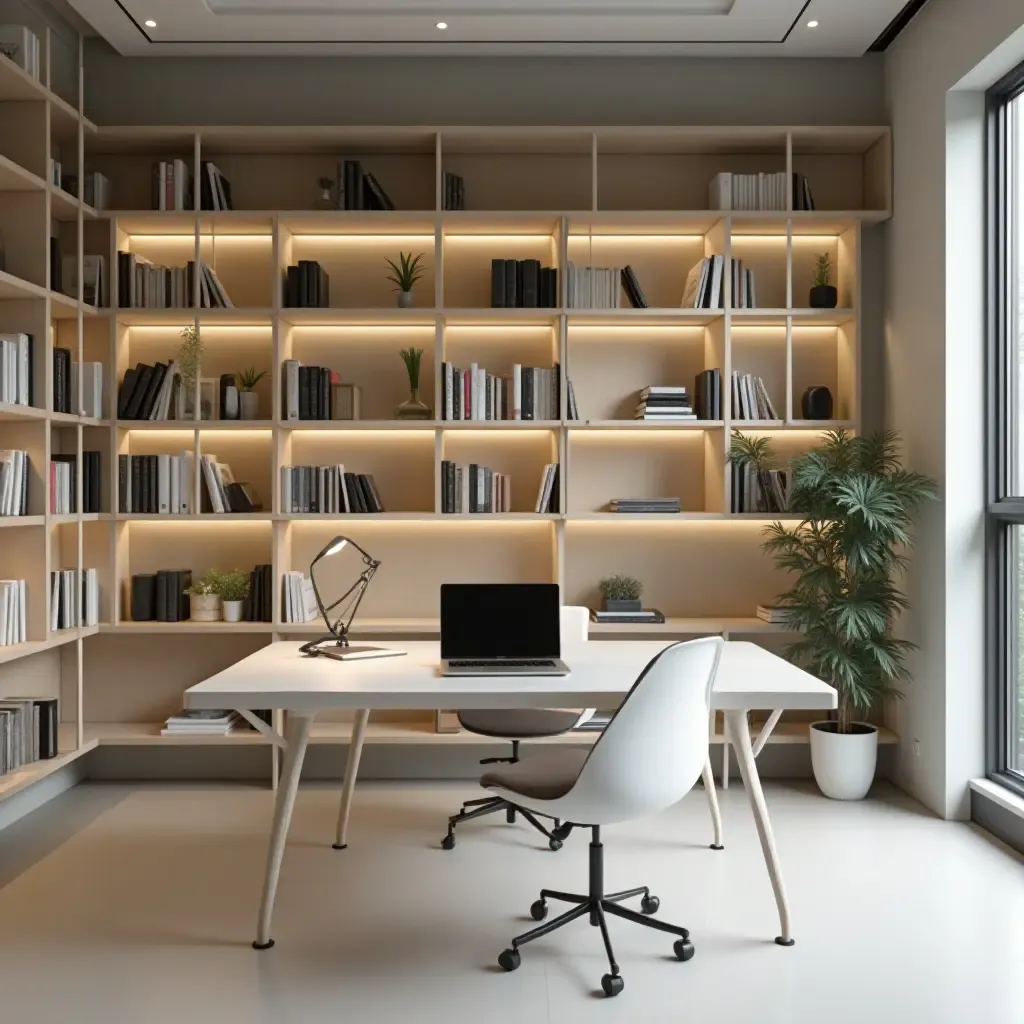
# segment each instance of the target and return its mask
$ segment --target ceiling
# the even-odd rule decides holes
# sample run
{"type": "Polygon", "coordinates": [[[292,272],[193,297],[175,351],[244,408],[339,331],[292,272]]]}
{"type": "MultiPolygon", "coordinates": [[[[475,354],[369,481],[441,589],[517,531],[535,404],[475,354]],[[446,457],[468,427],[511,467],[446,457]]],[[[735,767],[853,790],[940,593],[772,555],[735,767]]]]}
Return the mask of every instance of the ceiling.
{"type": "Polygon", "coordinates": [[[918,9],[922,1],[892,0],[67,0],[70,6],[118,51],[124,55],[267,54],[550,54],[770,56],[808,57],[861,56],[897,18],[918,9]]]}

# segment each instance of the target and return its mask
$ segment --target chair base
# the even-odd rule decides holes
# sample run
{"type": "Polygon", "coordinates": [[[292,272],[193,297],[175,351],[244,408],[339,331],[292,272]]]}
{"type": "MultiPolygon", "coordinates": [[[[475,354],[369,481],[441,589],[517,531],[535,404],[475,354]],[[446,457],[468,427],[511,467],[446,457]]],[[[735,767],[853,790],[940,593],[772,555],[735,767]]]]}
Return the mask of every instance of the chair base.
{"type": "Polygon", "coordinates": [[[659,899],[651,894],[647,886],[609,894],[603,894],[603,851],[599,827],[593,827],[593,837],[590,846],[590,892],[584,895],[543,889],[530,909],[531,916],[544,924],[513,938],[510,947],[499,955],[498,964],[506,971],[516,970],[521,962],[519,949],[522,945],[553,932],[586,915],[591,925],[600,928],[610,970],[601,980],[602,989],[607,997],[618,995],[623,990],[624,982],[612,948],[605,915],[618,917],[630,922],[678,936],[672,948],[678,961],[688,961],[695,953],[687,929],[652,918],[661,905],[659,899]],[[549,899],[572,904],[571,908],[552,920],[546,921],[549,899]],[[622,906],[622,901],[641,896],[641,913],[622,906]]]}
{"type": "Polygon", "coordinates": [[[549,849],[556,851],[562,848],[563,839],[558,837],[558,821],[554,830],[549,830],[529,811],[516,807],[503,798],[492,797],[466,801],[459,813],[449,818],[448,831],[441,843],[442,849],[451,850],[455,845],[455,827],[461,823],[505,810],[507,823],[515,823],[517,814],[521,815],[532,827],[547,838],[549,849]]]}

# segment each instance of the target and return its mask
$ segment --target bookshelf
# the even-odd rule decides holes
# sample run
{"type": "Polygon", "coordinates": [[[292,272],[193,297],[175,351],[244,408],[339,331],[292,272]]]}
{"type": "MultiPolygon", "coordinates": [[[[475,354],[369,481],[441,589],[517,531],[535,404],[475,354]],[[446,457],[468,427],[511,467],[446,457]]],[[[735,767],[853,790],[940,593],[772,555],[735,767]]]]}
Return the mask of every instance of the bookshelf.
{"type": "MultiPolygon", "coordinates": [[[[212,266],[235,305],[227,309],[100,309],[49,291],[46,275],[0,276],[0,321],[32,309],[49,344],[37,357],[46,374],[53,342],[104,365],[104,415],[94,418],[0,406],[4,447],[103,452],[101,512],[50,517],[43,478],[25,520],[0,523],[6,574],[30,579],[31,639],[22,655],[0,647],[0,665],[31,655],[53,661],[63,705],[62,749],[161,743],[156,724],[179,706],[183,688],[272,640],[307,637],[320,627],[283,622],[280,574],[302,569],[335,533],[348,533],[383,563],[364,600],[355,632],[362,637],[436,636],[436,587],[451,580],[548,580],[560,583],[566,602],[594,605],[600,578],[621,571],[645,580],[645,602],[668,616],[665,626],[596,626],[597,635],[682,637],[714,632],[777,643],[779,631],[750,616],[781,589],[781,579],[758,549],[764,515],[732,514],[725,456],[736,430],[771,435],[783,456],[807,449],[826,428],[860,428],[861,234],[891,216],[891,140],[888,128],[408,128],[140,127],[95,129],[78,114],[79,169],[108,175],[113,209],[98,213],[42,185],[38,202],[67,216],[58,229],[85,254],[105,256],[110,296],[117,297],[117,251],[128,250],[168,266],[201,259],[212,266]],[[117,383],[134,363],[172,358],[190,324],[198,329],[206,347],[202,378],[250,367],[269,371],[259,387],[259,420],[135,422],[117,419],[117,383]],[[249,568],[260,562],[274,566],[272,623],[131,622],[124,591],[131,574],[165,568],[249,568]],[[216,456],[255,488],[264,508],[250,515],[143,515],[118,512],[117,456],[185,451],[216,456]],[[507,374],[512,364],[562,367],[560,408],[566,410],[566,378],[573,383],[581,418],[534,421],[445,421],[439,418],[444,360],[507,374]],[[374,476],[388,511],[374,516],[283,513],[280,466],[337,462],[374,476]],[[811,180],[819,211],[731,212],[706,210],[709,179],[722,170],[802,173],[811,180]],[[281,363],[290,358],[331,367],[363,391],[359,421],[285,421],[281,363]],[[723,371],[722,419],[652,424],[631,419],[637,391],[651,383],[686,384],[711,366],[723,371]],[[208,159],[232,182],[235,211],[150,211],[153,165],[183,159],[196,180],[208,159]],[[512,475],[512,513],[441,514],[440,463],[477,461],[512,475]],[[727,289],[720,309],[680,309],[685,274],[700,258],[711,254],[740,259],[757,273],[759,308],[736,308],[727,289]],[[58,564],[97,567],[102,598],[100,627],[49,634],[45,581],[58,564]],[[571,308],[563,272],[569,263],[634,267],[650,308],[571,308]],[[533,259],[560,269],[555,308],[490,308],[490,262],[492,258],[533,259]],[[357,158],[387,188],[397,211],[314,210],[318,177],[337,178],[341,158],[357,158]],[[287,266],[305,258],[319,260],[332,279],[330,308],[286,308],[282,280],[287,266]],[[769,421],[739,421],[723,396],[732,371],[762,376],[780,418],[769,421]],[[421,391],[435,418],[398,422],[392,410],[409,395],[399,348],[424,348],[421,391]],[[397,309],[384,261],[401,251],[425,254],[411,309],[397,309]],[[640,494],[680,496],[682,514],[633,517],[606,512],[609,499],[640,494]],[[814,256],[827,251],[837,272],[838,309],[808,309],[814,256]],[[802,421],[799,395],[810,384],[828,386],[835,397],[835,420],[802,421]],[[561,464],[559,513],[532,513],[543,466],[561,464]],[[467,210],[443,211],[443,172],[465,177],[467,210]],[[22,535],[45,538],[29,566],[22,535]]],[[[452,742],[414,712],[403,722],[381,724],[378,742],[452,742]]],[[[32,185],[36,167],[0,162],[0,189],[32,185]]],[[[317,742],[344,742],[346,722],[324,721],[317,742]]],[[[325,587],[353,570],[340,558],[322,564],[325,587]]],[[[203,744],[265,745],[256,734],[202,740],[203,744]]],[[[0,695],[19,691],[0,674],[0,695]]]]}

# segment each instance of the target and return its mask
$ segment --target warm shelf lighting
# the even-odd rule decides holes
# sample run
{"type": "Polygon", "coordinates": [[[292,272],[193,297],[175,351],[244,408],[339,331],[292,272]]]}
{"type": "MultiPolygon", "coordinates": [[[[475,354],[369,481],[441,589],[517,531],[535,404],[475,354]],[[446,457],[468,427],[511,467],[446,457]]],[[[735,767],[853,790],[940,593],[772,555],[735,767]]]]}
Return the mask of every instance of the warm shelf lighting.
{"type": "Polygon", "coordinates": [[[554,235],[546,233],[483,234],[478,233],[456,234],[452,233],[443,235],[443,241],[466,241],[499,242],[506,243],[519,241],[536,243],[542,241],[549,243],[554,242],[554,235]]]}
{"type": "Polygon", "coordinates": [[[403,233],[367,234],[303,234],[292,235],[293,242],[298,244],[313,243],[327,243],[342,244],[357,243],[374,244],[408,242],[434,242],[434,234],[403,233]]]}
{"type": "Polygon", "coordinates": [[[631,243],[644,242],[704,242],[705,234],[658,234],[611,234],[589,235],[570,235],[568,240],[570,245],[575,242],[627,242],[631,243]]]}
{"type": "Polygon", "coordinates": [[[151,19],[147,19],[144,23],[147,28],[157,28],[157,22],[151,19]]]}
{"type": "MultiPolygon", "coordinates": [[[[390,335],[403,332],[434,333],[436,328],[433,322],[413,325],[407,324],[371,324],[363,323],[309,324],[299,322],[292,324],[292,331],[297,332],[319,334],[329,333],[336,334],[341,331],[347,332],[370,333],[386,333],[390,335]]],[[[291,310],[286,309],[280,314],[286,321],[291,310]]]]}

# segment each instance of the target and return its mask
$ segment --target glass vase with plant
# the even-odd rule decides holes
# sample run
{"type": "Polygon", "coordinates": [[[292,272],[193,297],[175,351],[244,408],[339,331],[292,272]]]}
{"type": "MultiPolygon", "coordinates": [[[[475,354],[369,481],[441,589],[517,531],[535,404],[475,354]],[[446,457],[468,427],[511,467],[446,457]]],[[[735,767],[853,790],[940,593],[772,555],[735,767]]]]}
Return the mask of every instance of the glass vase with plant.
{"type": "Polygon", "coordinates": [[[398,295],[397,303],[400,308],[411,308],[413,304],[413,296],[412,291],[416,282],[423,277],[425,271],[420,262],[425,258],[425,254],[421,253],[413,257],[412,253],[405,253],[399,252],[399,264],[390,259],[385,259],[392,272],[387,279],[395,284],[398,295]]]}
{"type": "Polygon", "coordinates": [[[398,419],[417,419],[424,420],[433,418],[431,407],[422,401],[419,396],[421,367],[424,349],[411,348],[400,350],[399,354],[405,366],[408,376],[410,392],[410,398],[396,407],[394,416],[398,419]]]}
{"type": "Polygon", "coordinates": [[[236,374],[240,390],[240,415],[242,420],[259,420],[259,397],[255,392],[255,388],[266,375],[267,371],[258,371],[252,365],[236,374]]]}
{"type": "Polygon", "coordinates": [[[185,420],[200,418],[196,416],[196,406],[198,382],[204,351],[203,344],[199,331],[193,323],[180,331],[181,343],[176,360],[180,383],[176,411],[176,418],[185,420]]]}
{"type": "Polygon", "coordinates": [[[832,283],[832,262],[830,254],[826,252],[816,255],[815,262],[814,282],[810,292],[809,303],[811,308],[831,309],[836,307],[838,302],[838,295],[836,287],[832,283]]]}

